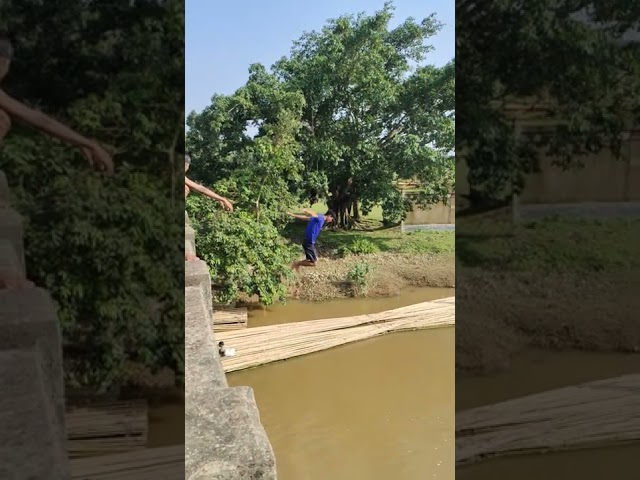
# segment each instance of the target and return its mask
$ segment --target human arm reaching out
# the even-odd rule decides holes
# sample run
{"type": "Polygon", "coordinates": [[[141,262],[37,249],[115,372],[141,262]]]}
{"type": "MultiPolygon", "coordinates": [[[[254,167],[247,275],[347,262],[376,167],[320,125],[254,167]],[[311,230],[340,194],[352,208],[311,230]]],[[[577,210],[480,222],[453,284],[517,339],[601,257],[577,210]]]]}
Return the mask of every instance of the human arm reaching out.
{"type": "Polygon", "coordinates": [[[43,113],[39,111],[32,109],[17,101],[1,90],[0,91],[0,108],[11,116],[44,132],[52,136],[82,149],[83,152],[92,166],[97,162],[110,174],[113,173],[113,162],[111,156],[95,141],[88,139],[43,113]]]}
{"type": "Polygon", "coordinates": [[[311,217],[316,218],[318,217],[318,215],[317,213],[310,209],[305,208],[301,210],[311,217]]]}
{"type": "Polygon", "coordinates": [[[219,202],[224,209],[231,212],[233,211],[233,206],[229,200],[219,195],[203,186],[196,183],[186,177],[185,178],[185,185],[190,189],[198,192],[202,194],[219,202]]]}
{"type": "Polygon", "coordinates": [[[289,212],[287,214],[291,217],[300,220],[308,221],[309,219],[309,217],[304,215],[300,215],[289,212]]]}

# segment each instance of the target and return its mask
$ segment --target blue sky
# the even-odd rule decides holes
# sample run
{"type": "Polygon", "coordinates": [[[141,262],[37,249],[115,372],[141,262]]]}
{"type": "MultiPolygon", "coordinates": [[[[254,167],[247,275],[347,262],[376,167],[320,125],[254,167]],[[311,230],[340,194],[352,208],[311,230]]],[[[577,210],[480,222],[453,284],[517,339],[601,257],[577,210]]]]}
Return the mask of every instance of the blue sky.
{"type": "MultiPolygon", "coordinates": [[[[304,31],[319,30],[329,18],[335,18],[343,14],[352,14],[363,12],[372,13],[383,8],[384,0],[320,0],[315,2],[298,0],[186,0],[186,63],[185,67],[186,109],[187,114],[193,110],[200,111],[210,104],[213,93],[230,94],[246,82],[250,63],[261,63],[268,67],[281,57],[288,54],[293,41],[299,38],[304,31]]],[[[411,16],[419,20],[435,12],[439,21],[445,24],[439,34],[430,40],[435,49],[427,61],[436,65],[443,65],[455,56],[454,0],[397,0],[393,26],[411,16]]]]}

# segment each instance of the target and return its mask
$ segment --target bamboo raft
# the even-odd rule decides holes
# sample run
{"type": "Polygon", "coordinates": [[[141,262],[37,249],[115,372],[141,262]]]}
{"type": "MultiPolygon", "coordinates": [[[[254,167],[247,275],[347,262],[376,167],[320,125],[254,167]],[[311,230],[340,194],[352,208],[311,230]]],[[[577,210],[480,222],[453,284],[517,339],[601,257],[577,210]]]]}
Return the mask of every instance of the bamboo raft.
{"type": "Polygon", "coordinates": [[[215,310],[213,313],[213,323],[215,332],[238,329],[247,327],[248,317],[247,308],[225,308],[227,309],[215,310]]]}
{"type": "Polygon", "coordinates": [[[217,333],[217,340],[224,341],[226,346],[236,348],[236,356],[222,358],[222,365],[226,372],[236,371],[315,352],[393,332],[449,326],[455,325],[455,298],[451,297],[374,314],[339,318],[335,318],[275,325],[217,333]]]}
{"type": "Polygon", "coordinates": [[[476,463],[492,457],[614,446],[640,441],[640,375],[629,375],[555,390],[456,413],[456,462],[458,466],[476,463]]]}
{"type": "Polygon", "coordinates": [[[69,406],[65,414],[65,423],[67,432],[69,457],[74,458],[117,453],[146,448],[148,428],[148,409],[146,400],[133,400],[95,404],[83,406],[69,406]]]}
{"type": "Polygon", "coordinates": [[[70,466],[71,470],[71,480],[172,480],[185,478],[185,445],[147,449],[114,455],[109,455],[71,460],[70,466]]]}

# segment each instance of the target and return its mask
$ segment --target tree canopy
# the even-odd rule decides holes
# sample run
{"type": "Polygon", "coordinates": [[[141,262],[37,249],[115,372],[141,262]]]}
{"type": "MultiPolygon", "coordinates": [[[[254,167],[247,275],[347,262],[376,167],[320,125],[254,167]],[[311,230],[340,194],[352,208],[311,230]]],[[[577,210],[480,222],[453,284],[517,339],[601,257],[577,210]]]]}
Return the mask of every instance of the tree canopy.
{"type": "Polygon", "coordinates": [[[257,211],[272,211],[274,220],[285,209],[302,201],[313,203],[324,199],[337,214],[339,226],[350,227],[376,204],[383,204],[387,218],[399,220],[406,211],[396,181],[403,179],[419,179],[422,183],[421,200],[427,204],[445,200],[454,187],[454,61],[441,68],[426,63],[431,47],[426,41],[442,27],[433,15],[419,21],[410,18],[391,29],[394,7],[388,2],[382,10],[372,15],[343,16],[328,22],[322,30],[306,33],[294,44],[289,55],[282,58],[269,71],[263,65],[251,65],[248,82],[231,96],[215,95],[210,106],[200,113],[190,113],[188,120],[187,146],[193,154],[193,176],[209,184],[228,179],[219,186],[239,197],[241,203],[251,205],[257,211]]]}
{"type": "Polygon", "coordinates": [[[487,195],[499,195],[512,184],[516,193],[523,188],[526,174],[538,169],[540,154],[549,155],[559,167],[566,168],[580,166],[585,155],[609,148],[616,155],[620,155],[621,132],[637,121],[640,110],[638,90],[640,86],[640,51],[638,47],[638,3],[615,0],[535,0],[524,2],[466,1],[458,2],[456,9],[457,74],[459,81],[455,99],[458,109],[457,150],[467,162],[471,189],[482,190],[487,195]],[[546,117],[559,120],[553,131],[540,146],[514,135],[514,124],[505,114],[503,106],[515,98],[524,98],[545,110],[546,117]]]}

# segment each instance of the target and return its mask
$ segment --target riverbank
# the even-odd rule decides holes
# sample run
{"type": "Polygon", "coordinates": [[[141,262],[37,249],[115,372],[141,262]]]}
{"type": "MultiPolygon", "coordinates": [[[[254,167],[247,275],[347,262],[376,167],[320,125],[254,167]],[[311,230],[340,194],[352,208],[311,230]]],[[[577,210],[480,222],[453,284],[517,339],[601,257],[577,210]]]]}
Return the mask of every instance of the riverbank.
{"type": "Polygon", "coordinates": [[[458,281],[456,295],[457,300],[456,367],[459,372],[490,373],[507,369],[516,354],[531,347],[554,351],[578,350],[596,352],[640,352],[640,325],[637,321],[640,256],[640,222],[628,220],[573,220],[559,218],[513,225],[505,212],[495,212],[488,216],[461,220],[458,225],[457,260],[458,281]]]}
{"type": "MultiPolygon", "coordinates": [[[[420,287],[451,288],[455,286],[455,231],[437,231],[402,233],[399,227],[382,228],[380,222],[370,222],[368,229],[347,231],[323,231],[318,241],[319,260],[316,268],[301,268],[299,272],[287,286],[289,298],[308,301],[321,301],[358,296],[372,298],[396,295],[405,287],[420,287]],[[362,290],[354,294],[353,281],[349,279],[349,272],[365,264],[369,272],[363,275],[362,290]]],[[[301,257],[303,252],[300,246],[303,231],[300,227],[290,229],[287,233],[292,245],[292,251],[301,257]]]]}

